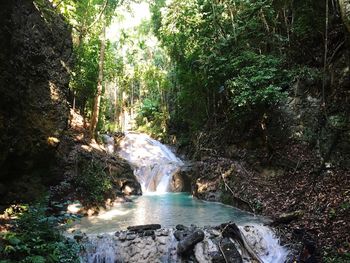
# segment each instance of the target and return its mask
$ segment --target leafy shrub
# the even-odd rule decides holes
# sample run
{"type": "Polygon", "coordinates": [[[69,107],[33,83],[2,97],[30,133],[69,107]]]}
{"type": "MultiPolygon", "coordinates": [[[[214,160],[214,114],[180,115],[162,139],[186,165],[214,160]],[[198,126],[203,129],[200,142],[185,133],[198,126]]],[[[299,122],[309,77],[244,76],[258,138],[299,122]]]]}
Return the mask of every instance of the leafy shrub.
{"type": "Polygon", "coordinates": [[[81,201],[89,205],[95,204],[98,205],[103,203],[107,195],[111,192],[112,188],[112,183],[111,178],[105,171],[100,161],[92,159],[93,160],[82,158],[82,156],[78,162],[78,170],[76,175],[73,180],[73,184],[76,188],[76,191],[80,196],[81,201]]]}
{"type": "Polygon", "coordinates": [[[79,247],[74,240],[67,239],[61,235],[56,227],[57,221],[55,217],[45,215],[47,208],[41,204],[30,207],[26,206],[22,206],[20,210],[15,213],[17,217],[14,222],[12,231],[3,233],[0,236],[0,258],[2,258],[1,263],[7,262],[36,263],[47,262],[52,263],[57,262],[61,263],[66,262],[79,262],[79,247]]]}

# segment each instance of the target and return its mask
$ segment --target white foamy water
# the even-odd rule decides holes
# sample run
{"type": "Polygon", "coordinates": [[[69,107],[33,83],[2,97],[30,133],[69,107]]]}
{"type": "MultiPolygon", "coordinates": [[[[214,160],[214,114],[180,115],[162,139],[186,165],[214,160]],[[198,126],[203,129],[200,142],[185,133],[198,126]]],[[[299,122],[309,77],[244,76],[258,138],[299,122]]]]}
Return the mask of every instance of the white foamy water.
{"type": "Polygon", "coordinates": [[[119,149],[118,153],[120,157],[128,161],[134,168],[134,173],[141,185],[144,193],[149,192],[164,193],[168,191],[170,181],[174,173],[178,171],[184,164],[171,150],[170,148],[145,134],[143,134],[128,132],[119,144],[119,149]]]}

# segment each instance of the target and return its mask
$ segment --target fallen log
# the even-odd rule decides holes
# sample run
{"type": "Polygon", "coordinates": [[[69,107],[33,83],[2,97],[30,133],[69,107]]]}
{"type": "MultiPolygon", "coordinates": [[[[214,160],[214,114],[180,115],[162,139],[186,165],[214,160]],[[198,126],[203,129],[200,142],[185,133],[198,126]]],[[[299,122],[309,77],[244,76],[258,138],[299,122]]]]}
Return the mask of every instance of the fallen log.
{"type": "Polygon", "coordinates": [[[177,249],[177,253],[179,254],[183,254],[190,250],[194,248],[195,244],[199,243],[199,242],[203,241],[204,237],[204,232],[201,230],[195,230],[195,231],[187,236],[182,240],[178,243],[177,249]]]}
{"type": "Polygon", "coordinates": [[[139,232],[143,232],[147,230],[156,230],[161,228],[161,225],[159,224],[149,224],[145,225],[142,225],[130,226],[126,228],[130,231],[139,232]]]}

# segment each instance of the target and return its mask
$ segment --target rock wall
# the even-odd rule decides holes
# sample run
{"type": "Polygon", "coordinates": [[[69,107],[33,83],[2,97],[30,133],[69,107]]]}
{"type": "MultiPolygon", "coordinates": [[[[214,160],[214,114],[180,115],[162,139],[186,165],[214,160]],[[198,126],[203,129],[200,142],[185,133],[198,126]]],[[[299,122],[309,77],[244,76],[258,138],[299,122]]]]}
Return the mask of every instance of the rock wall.
{"type": "Polygon", "coordinates": [[[50,173],[50,168],[55,162],[55,149],[62,133],[67,128],[68,110],[66,95],[68,91],[69,73],[69,67],[71,62],[72,44],[70,30],[62,18],[57,15],[47,1],[41,1],[39,6],[36,1],[22,0],[5,0],[0,2],[0,72],[0,166],[0,198],[2,202],[32,198],[41,193],[44,185],[49,184],[56,180],[50,173]]]}

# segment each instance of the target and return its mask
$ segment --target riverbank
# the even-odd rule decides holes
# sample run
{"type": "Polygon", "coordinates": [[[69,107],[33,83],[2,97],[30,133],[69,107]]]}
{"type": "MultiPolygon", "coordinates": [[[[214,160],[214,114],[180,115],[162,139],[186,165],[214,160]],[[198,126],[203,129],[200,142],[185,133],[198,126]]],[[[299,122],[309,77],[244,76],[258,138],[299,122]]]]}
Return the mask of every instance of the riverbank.
{"type": "Polygon", "coordinates": [[[201,140],[207,144],[195,148],[201,150],[196,152],[197,160],[194,164],[194,169],[192,179],[193,194],[199,198],[211,201],[218,201],[238,207],[245,210],[270,217],[274,220],[273,226],[279,231],[283,244],[295,244],[294,250],[299,254],[305,241],[311,241],[316,244],[318,257],[323,258],[325,262],[347,262],[348,252],[350,248],[346,233],[350,232],[350,227],[347,221],[350,212],[349,205],[349,171],[340,165],[330,167],[329,169],[319,170],[319,157],[310,146],[296,142],[291,142],[274,149],[273,155],[263,148],[256,148],[240,147],[236,145],[230,145],[226,147],[209,147],[215,144],[208,143],[209,134],[201,140]]]}

